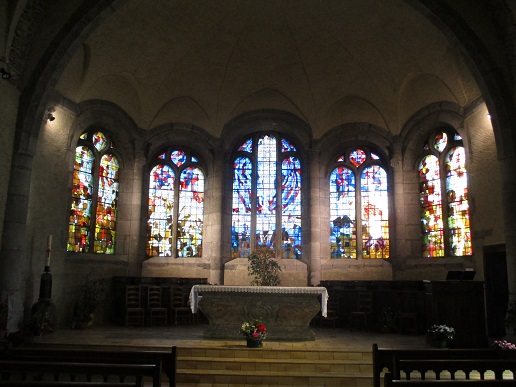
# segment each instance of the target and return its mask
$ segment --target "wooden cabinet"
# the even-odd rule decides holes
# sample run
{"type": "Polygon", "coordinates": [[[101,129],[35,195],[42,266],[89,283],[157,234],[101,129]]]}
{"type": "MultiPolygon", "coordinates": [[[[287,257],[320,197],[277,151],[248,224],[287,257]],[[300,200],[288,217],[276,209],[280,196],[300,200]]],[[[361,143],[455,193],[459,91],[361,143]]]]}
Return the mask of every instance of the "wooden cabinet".
{"type": "Polygon", "coordinates": [[[485,302],[484,291],[484,283],[479,281],[433,281],[425,283],[425,293],[427,310],[426,314],[427,318],[427,327],[436,324],[444,324],[452,327],[456,330],[455,341],[455,347],[460,348],[480,348],[487,347],[488,341],[486,327],[485,302]]]}

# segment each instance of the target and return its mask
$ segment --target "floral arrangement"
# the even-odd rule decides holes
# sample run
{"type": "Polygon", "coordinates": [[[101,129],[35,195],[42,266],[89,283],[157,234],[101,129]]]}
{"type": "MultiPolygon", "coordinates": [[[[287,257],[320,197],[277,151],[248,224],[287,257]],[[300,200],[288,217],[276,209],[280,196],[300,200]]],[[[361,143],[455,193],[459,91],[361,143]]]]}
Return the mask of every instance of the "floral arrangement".
{"type": "Polygon", "coordinates": [[[453,340],[453,339],[455,335],[455,329],[446,325],[439,325],[435,324],[437,325],[433,325],[427,330],[427,335],[436,339],[449,340],[453,340]]]}
{"type": "Polygon", "coordinates": [[[495,340],[491,346],[492,349],[501,350],[516,350],[516,345],[512,343],[505,340],[495,340]]]}
{"type": "Polygon", "coordinates": [[[266,326],[261,321],[261,319],[255,319],[254,322],[244,322],[240,329],[240,333],[245,337],[251,339],[262,340],[266,338],[266,326]]]}

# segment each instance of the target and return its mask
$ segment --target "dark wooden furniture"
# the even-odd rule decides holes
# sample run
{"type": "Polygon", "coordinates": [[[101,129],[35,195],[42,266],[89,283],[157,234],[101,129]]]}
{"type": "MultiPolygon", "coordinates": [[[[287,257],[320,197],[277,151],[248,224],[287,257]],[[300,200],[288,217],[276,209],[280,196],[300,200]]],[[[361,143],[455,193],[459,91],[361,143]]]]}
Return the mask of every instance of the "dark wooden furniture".
{"type": "MultiPolygon", "coordinates": [[[[484,348],[485,349],[400,349],[384,348],[380,349],[376,343],[372,345],[373,371],[373,387],[381,387],[382,372],[390,373],[393,379],[400,379],[401,372],[413,367],[416,363],[409,363],[410,361],[415,362],[422,361],[417,368],[423,369],[430,365],[436,367],[445,364],[449,372],[452,364],[457,360],[456,364],[461,366],[464,373],[469,365],[464,361],[469,361],[471,366],[479,367],[483,370],[482,361],[492,368],[486,368],[497,373],[498,364],[514,367],[509,369],[513,369],[516,365],[516,351],[503,351],[484,348]],[[432,361],[438,362],[431,365],[432,361]]],[[[512,382],[516,384],[516,380],[512,382]]]]}
{"type": "Polygon", "coordinates": [[[147,303],[146,307],[147,317],[147,326],[163,326],[168,324],[167,315],[168,309],[164,305],[162,299],[162,287],[155,285],[149,285],[147,289],[147,303]]]}
{"type": "Polygon", "coordinates": [[[384,380],[384,387],[394,387],[392,386],[409,387],[457,387],[461,386],[466,387],[501,387],[516,386],[516,381],[507,379],[506,380],[494,379],[475,380],[469,379],[453,380],[449,379],[443,380],[409,380],[403,379],[399,380],[393,379],[391,374],[386,374],[384,380]]]}
{"type": "Polygon", "coordinates": [[[125,312],[125,326],[144,326],[145,320],[145,310],[142,306],[141,289],[139,285],[126,285],[125,312]]]}
{"type": "MultiPolygon", "coordinates": [[[[180,286],[184,294],[188,296],[193,285],[199,285],[208,284],[207,278],[188,278],[166,277],[144,277],[122,276],[115,276],[112,280],[112,291],[113,297],[110,320],[116,324],[125,324],[125,290],[127,285],[139,286],[141,293],[141,307],[144,308],[144,312],[148,310],[148,292],[150,287],[158,285],[161,289],[161,307],[166,308],[168,317],[171,315],[171,292],[170,290],[172,286],[180,286]]],[[[194,319],[205,319],[201,312],[194,319]]],[[[173,320],[171,317],[169,320],[173,320]]]]}
{"type": "Polygon", "coordinates": [[[63,375],[71,382],[75,381],[100,383],[105,382],[121,383],[128,382],[128,377],[133,377],[137,385],[141,385],[143,378],[152,378],[152,386],[161,387],[162,383],[162,372],[168,377],[170,387],[176,386],[176,373],[177,351],[175,346],[168,350],[109,350],[34,348],[9,348],[0,352],[0,379],[7,383],[10,374],[16,373],[15,377],[19,380],[27,379],[29,372],[34,379],[43,373],[53,375],[55,381],[62,380],[63,375]],[[111,374],[111,379],[105,379],[111,374]],[[119,378],[113,381],[112,377],[119,378]]]}
{"type": "Polygon", "coordinates": [[[484,283],[479,281],[434,281],[425,283],[425,291],[427,309],[426,318],[427,327],[434,324],[445,324],[454,328],[456,332],[455,339],[455,346],[459,348],[478,348],[487,347],[488,343],[485,310],[484,283]]]}

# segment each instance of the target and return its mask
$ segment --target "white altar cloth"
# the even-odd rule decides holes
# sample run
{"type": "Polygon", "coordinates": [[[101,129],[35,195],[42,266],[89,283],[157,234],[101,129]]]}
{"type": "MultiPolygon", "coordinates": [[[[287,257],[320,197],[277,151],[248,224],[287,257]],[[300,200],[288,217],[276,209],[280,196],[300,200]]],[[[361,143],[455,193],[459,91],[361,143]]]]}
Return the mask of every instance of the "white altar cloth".
{"type": "Polygon", "coordinates": [[[217,292],[250,293],[264,293],[287,294],[312,294],[321,295],[321,311],[323,317],[327,317],[327,307],[328,293],[326,288],[322,287],[290,287],[268,286],[234,286],[212,285],[194,285],[191,290],[189,298],[189,302],[192,313],[196,313],[198,308],[198,304],[201,297],[198,293],[217,292]]]}

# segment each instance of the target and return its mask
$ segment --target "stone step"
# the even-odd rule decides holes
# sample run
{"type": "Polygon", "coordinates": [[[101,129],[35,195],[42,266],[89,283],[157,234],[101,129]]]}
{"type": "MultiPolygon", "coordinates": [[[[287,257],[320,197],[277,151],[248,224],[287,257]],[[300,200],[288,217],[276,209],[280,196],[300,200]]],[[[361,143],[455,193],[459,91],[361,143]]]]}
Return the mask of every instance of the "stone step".
{"type": "Polygon", "coordinates": [[[199,386],[213,386],[217,385],[226,386],[331,386],[362,387],[370,387],[373,383],[372,375],[364,375],[337,373],[310,373],[290,372],[246,371],[248,372],[225,370],[221,371],[213,370],[185,370],[177,371],[176,382],[178,387],[199,386]]]}
{"type": "Polygon", "coordinates": [[[246,385],[267,386],[354,386],[359,387],[372,385],[372,353],[322,350],[318,351],[314,350],[258,349],[249,349],[243,346],[230,348],[178,348],[177,383],[179,387],[200,386],[242,386],[246,385]]]}

